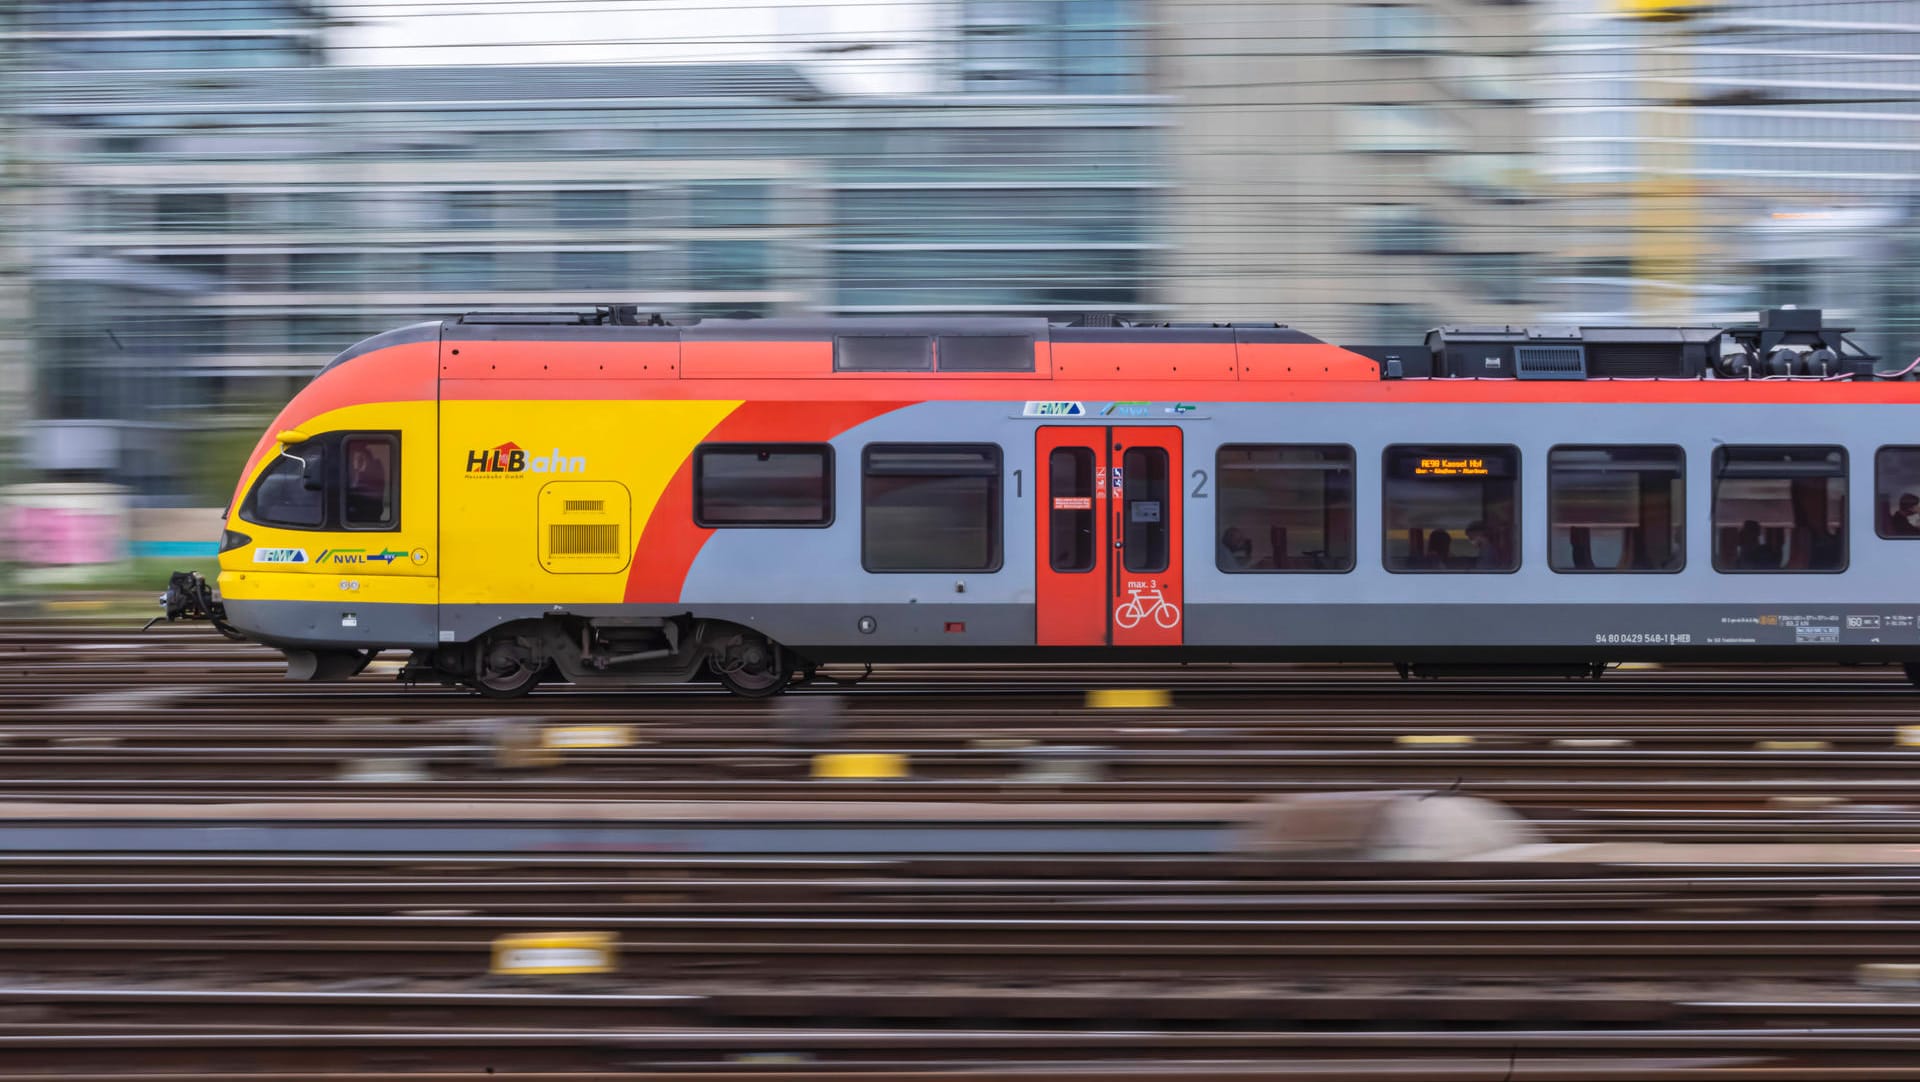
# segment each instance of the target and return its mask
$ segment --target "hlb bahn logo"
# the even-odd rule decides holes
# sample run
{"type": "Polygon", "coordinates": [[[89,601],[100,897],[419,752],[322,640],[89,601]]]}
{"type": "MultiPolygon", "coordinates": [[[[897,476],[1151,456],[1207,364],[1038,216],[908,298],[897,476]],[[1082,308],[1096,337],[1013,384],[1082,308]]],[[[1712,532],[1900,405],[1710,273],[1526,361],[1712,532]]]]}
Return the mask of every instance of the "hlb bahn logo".
{"type": "Polygon", "coordinates": [[[493,448],[468,451],[465,470],[469,477],[505,477],[531,473],[573,473],[584,472],[586,468],[586,457],[568,455],[556,448],[546,455],[531,455],[515,443],[507,442],[493,448]]]}

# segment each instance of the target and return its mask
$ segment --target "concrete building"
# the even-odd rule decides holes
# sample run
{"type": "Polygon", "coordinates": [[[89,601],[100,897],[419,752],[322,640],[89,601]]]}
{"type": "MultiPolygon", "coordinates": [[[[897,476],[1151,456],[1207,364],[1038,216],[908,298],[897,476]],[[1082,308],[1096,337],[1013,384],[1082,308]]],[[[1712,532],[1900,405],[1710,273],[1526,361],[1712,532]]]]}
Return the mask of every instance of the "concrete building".
{"type": "Polygon", "coordinates": [[[1920,311],[1914,306],[1914,212],[1920,187],[1920,1],[1731,0],[1714,4],[1561,0],[1545,9],[1542,168],[1569,207],[1562,310],[1572,313],[1664,313],[1676,318],[1736,318],[1782,302],[1818,306],[1863,329],[1858,340],[1904,362],[1920,347],[1920,311]]]}
{"type": "Polygon", "coordinates": [[[1348,341],[1407,341],[1442,321],[1524,322],[1542,300],[1537,283],[1556,244],[1532,157],[1539,136],[1530,103],[1537,66],[1531,7],[1473,0],[1388,3],[1325,0],[1249,3],[1227,0],[1157,0],[1151,6],[1154,90],[1177,100],[1168,140],[1176,186],[1167,221],[1172,248],[1163,300],[1186,319],[1280,319],[1322,336],[1348,341]]]}

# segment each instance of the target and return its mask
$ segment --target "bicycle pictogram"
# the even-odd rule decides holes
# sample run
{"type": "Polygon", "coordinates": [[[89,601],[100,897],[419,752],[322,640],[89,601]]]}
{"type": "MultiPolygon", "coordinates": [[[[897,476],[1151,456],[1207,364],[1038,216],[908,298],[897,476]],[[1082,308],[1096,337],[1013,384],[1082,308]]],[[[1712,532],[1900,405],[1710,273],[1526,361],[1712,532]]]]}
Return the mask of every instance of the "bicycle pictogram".
{"type": "Polygon", "coordinates": [[[1171,630],[1180,624],[1180,610],[1175,604],[1165,599],[1162,590],[1137,584],[1128,584],[1130,599],[1124,604],[1117,607],[1114,614],[1116,624],[1123,629],[1131,629],[1150,617],[1163,629],[1171,630]]]}

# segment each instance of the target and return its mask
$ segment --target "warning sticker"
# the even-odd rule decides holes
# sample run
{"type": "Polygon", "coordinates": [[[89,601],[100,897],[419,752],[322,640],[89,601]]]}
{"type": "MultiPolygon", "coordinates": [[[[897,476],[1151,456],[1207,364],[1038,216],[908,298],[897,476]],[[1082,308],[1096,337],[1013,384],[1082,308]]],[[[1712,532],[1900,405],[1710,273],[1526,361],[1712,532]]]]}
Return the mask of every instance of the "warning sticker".
{"type": "Polygon", "coordinates": [[[1057,510],[1090,510],[1092,506],[1092,498],[1087,496],[1077,497],[1054,497],[1052,501],[1052,509],[1057,510]]]}

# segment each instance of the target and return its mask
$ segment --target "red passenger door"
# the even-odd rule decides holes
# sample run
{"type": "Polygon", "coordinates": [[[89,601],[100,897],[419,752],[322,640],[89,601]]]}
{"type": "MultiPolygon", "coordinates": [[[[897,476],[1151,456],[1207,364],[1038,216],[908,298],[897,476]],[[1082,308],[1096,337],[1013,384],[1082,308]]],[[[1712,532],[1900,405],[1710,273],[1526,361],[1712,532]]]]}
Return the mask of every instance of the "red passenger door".
{"type": "Polygon", "coordinates": [[[1037,642],[1041,645],[1179,645],[1183,640],[1183,585],[1179,491],[1181,437],[1178,427],[1051,426],[1037,430],[1036,461],[1039,474],[1036,549],[1037,642]]]}

